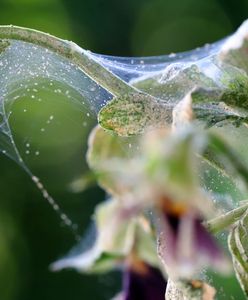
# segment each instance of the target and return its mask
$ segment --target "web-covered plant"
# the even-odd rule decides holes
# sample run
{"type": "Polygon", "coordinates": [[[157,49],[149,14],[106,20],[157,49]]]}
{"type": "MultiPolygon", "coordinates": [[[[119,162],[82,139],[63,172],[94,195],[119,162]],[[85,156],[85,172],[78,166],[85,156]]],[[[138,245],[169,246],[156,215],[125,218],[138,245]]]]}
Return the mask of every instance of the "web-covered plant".
{"type": "Polygon", "coordinates": [[[73,110],[73,122],[81,124],[83,136],[73,137],[77,139],[89,137],[86,158],[89,168],[87,174],[73,183],[74,189],[81,190],[96,181],[107,193],[109,199],[96,207],[94,216],[95,242],[82,251],[74,251],[51,266],[55,270],[70,267],[88,273],[102,273],[119,268],[123,274],[123,289],[115,299],[129,300],[140,299],[216,299],[217,292],[203,273],[210,267],[216,272],[226,274],[234,271],[244,293],[248,298],[248,205],[246,201],[248,184],[247,126],[248,118],[248,25],[246,21],[235,34],[217,43],[186,53],[144,58],[127,58],[98,55],[85,50],[74,44],[37,31],[11,26],[0,26],[0,150],[24,168],[48,201],[59,214],[64,223],[69,226],[78,239],[76,227],[45,188],[33,165],[34,160],[46,154],[45,148],[47,140],[44,136],[47,132],[55,139],[51,123],[60,126],[62,118],[60,107],[68,105],[66,119],[73,110]],[[55,101],[46,103],[46,99],[54,97],[55,101]],[[20,117],[20,109],[25,117],[20,117]]]}

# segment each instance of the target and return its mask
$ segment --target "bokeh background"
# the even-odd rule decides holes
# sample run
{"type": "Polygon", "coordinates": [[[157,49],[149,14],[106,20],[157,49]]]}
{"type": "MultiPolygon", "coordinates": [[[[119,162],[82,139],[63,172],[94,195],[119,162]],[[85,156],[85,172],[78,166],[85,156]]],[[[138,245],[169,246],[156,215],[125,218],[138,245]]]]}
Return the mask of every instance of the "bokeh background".
{"type": "MultiPolygon", "coordinates": [[[[248,16],[248,1],[242,0],[87,0],[0,0],[0,24],[5,25],[12,24],[41,30],[66,39],[74,41],[84,48],[95,52],[114,55],[133,56],[155,55],[188,50],[220,39],[234,31],[248,16]]],[[[0,154],[0,300],[50,300],[109,299],[120,287],[119,277],[112,274],[99,276],[85,276],[72,271],[53,273],[49,271],[49,264],[67,252],[75,243],[73,235],[61,222],[59,218],[44,199],[28,176],[17,164],[0,154]]],[[[95,204],[104,199],[105,195],[99,188],[92,188],[85,192],[76,194],[69,191],[68,184],[75,174],[80,175],[85,167],[83,155],[86,144],[86,137],[79,127],[74,127],[68,123],[61,129],[65,134],[56,142],[46,148],[46,155],[34,167],[45,178],[49,191],[58,201],[64,210],[79,226],[79,230],[82,235],[90,221],[95,204]],[[63,155],[58,155],[56,160],[50,159],[61,147],[63,155]]],[[[225,279],[221,284],[234,295],[234,299],[244,299],[234,279],[225,279]]],[[[72,109],[70,119],[79,117],[72,109]]],[[[69,112],[66,105],[61,108],[62,112],[69,112]]],[[[229,299],[227,295],[222,299],[229,299]]]]}

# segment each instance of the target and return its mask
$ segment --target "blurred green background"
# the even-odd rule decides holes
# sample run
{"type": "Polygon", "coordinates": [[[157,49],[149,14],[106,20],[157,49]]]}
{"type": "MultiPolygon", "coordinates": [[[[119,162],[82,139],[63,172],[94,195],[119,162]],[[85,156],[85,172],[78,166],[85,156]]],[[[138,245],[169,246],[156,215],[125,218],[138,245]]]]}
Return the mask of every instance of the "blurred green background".
{"type": "MultiPolygon", "coordinates": [[[[234,31],[248,15],[248,0],[207,0],[69,0],[0,0],[0,24],[5,25],[11,24],[38,29],[66,39],[73,40],[84,48],[95,52],[114,55],[133,56],[155,55],[188,50],[220,39],[234,31]]],[[[48,268],[49,264],[66,252],[76,243],[70,231],[61,223],[59,218],[44,199],[28,176],[16,163],[1,155],[0,162],[0,300],[47,300],[109,299],[120,287],[119,277],[114,280],[111,274],[97,277],[81,275],[73,271],[65,271],[58,273],[51,273],[48,268]]],[[[64,134],[52,145],[53,136],[46,140],[45,154],[37,162],[33,162],[33,168],[42,175],[50,193],[55,197],[63,209],[79,226],[80,233],[84,232],[90,220],[95,204],[105,198],[104,194],[99,188],[92,188],[83,193],[73,195],[68,188],[68,184],[76,175],[80,175],[85,169],[84,155],[86,147],[86,132],[69,120],[81,117],[73,109],[65,104],[61,108],[61,114],[66,111],[69,121],[59,128],[64,134]],[[61,155],[57,155],[62,148],[61,155]]],[[[233,299],[243,299],[234,280],[226,281],[229,290],[236,288],[233,299]]],[[[14,108],[18,117],[18,109],[18,105],[14,108]]],[[[229,299],[227,295],[222,299],[229,299]]]]}

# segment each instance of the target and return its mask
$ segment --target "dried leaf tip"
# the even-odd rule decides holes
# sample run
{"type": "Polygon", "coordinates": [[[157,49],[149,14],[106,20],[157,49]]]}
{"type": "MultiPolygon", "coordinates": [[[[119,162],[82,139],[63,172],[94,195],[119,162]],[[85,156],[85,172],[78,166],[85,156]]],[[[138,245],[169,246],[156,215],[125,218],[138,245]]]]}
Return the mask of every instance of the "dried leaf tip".
{"type": "Polygon", "coordinates": [[[172,129],[174,130],[178,128],[179,127],[183,127],[188,124],[193,120],[193,115],[194,117],[192,106],[192,100],[191,93],[188,93],[175,107],[173,110],[173,118],[172,129]]]}
{"type": "Polygon", "coordinates": [[[223,45],[221,49],[221,54],[225,55],[226,54],[231,50],[242,48],[244,41],[248,39],[248,20],[247,20],[243,22],[243,23],[234,34],[229,37],[223,45]]]}

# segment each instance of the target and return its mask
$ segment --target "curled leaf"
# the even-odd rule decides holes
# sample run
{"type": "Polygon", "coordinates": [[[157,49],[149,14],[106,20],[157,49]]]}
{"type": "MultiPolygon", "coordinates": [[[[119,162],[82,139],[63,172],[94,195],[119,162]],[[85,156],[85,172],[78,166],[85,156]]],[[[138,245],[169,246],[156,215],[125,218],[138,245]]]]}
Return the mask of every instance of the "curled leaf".
{"type": "Polygon", "coordinates": [[[231,231],[229,235],[228,243],[230,252],[232,256],[233,264],[236,276],[246,296],[248,296],[248,214],[247,212],[231,231]]]}

